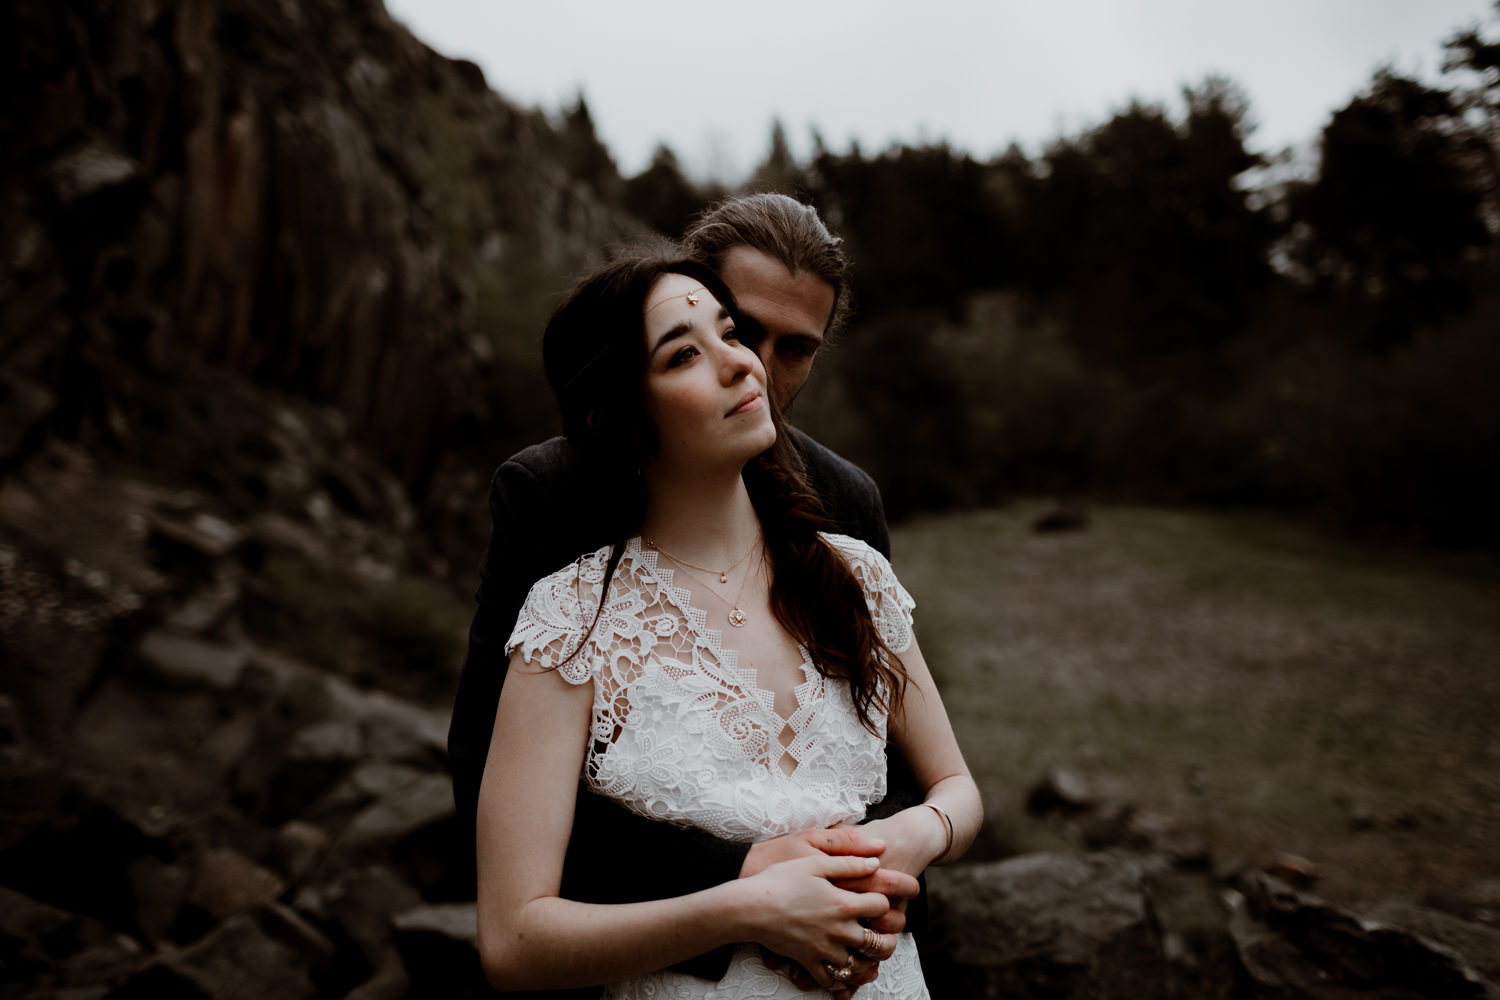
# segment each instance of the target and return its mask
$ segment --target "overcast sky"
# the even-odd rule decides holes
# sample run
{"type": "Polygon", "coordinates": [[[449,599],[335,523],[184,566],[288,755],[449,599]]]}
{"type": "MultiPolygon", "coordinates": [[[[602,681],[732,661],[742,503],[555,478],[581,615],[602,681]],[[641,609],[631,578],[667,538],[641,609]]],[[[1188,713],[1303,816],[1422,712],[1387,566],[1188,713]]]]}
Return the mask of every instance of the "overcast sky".
{"type": "Polygon", "coordinates": [[[948,141],[980,157],[990,157],[1015,141],[1032,154],[1058,134],[1076,134],[1134,98],[1167,102],[1175,113],[1181,86],[1218,72],[1245,89],[1258,127],[1250,144],[1261,152],[1311,144],[1330,114],[1366,86],[1377,65],[1436,80],[1442,60],[1441,41],[1475,21],[1496,22],[1492,0],[857,0],[761,0],[730,5],[706,0],[385,0],[390,11],[437,51],[479,63],[493,88],[517,103],[557,110],[583,91],[600,134],[627,176],[644,168],[658,142],[667,142],[692,175],[737,181],[765,155],[772,119],[784,122],[794,153],[807,155],[814,126],[831,149],[842,152],[856,139],[867,154],[897,142],[948,141]]]}

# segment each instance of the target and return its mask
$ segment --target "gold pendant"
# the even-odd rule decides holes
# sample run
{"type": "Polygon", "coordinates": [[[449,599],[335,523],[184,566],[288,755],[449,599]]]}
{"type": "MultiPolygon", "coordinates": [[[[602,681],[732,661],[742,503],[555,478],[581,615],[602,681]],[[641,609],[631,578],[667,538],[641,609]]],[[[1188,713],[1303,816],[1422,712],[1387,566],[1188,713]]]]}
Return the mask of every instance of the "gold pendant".
{"type": "Polygon", "coordinates": [[[748,620],[748,616],[741,610],[737,606],[728,614],[728,621],[733,627],[740,628],[744,627],[748,620]]]}

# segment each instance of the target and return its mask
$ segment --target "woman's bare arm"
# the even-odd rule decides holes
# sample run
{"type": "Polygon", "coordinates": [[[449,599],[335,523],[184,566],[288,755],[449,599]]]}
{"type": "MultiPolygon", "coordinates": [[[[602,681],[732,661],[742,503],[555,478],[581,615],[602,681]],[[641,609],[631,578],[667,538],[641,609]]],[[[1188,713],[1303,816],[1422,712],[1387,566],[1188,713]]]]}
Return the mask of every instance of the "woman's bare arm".
{"type": "Polygon", "coordinates": [[[920,786],[926,789],[924,804],[904,810],[888,818],[867,823],[864,827],[887,843],[881,864],[916,876],[931,865],[949,863],[964,855],[976,836],[983,818],[979,792],[964,760],[942,700],[915,639],[900,657],[910,681],[901,709],[890,716],[889,737],[907,758],[920,786]],[[946,820],[926,803],[934,804],[948,816],[946,820]],[[952,824],[952,842],[950,846],[948,824],[952,824]]]}
{"type": "Polygon", "coordinates": [[[593,686],[568,684],[556,671],[538,670],[515,655],[500,700],[490,758],[481,787],[478,815],[479,928],[481,957],[487,977],[500,989],[562,988],[610,982],[652,972],[729,942],[753,941],[796,960],[822,977],[819,985],[830,986],[822,962],[843,963],[848,947],[864,939],[858,919],[879,917],[889,904],[879,893],[852,893],[833,886],[829,880],[867,875],[878,862],[868,858],[819,856],[776,864],[761,873],[689,895],[649,902],[615,905],[583,904],[557,896],[579,776],[587,746],[593,686]]]}

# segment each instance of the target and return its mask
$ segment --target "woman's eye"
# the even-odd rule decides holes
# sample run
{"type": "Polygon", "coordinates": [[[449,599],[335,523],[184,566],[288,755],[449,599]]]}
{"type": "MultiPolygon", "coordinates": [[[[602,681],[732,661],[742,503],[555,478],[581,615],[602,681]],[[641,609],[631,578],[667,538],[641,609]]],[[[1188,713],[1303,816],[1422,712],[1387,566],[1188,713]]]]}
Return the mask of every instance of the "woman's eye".
{"type": "Polygon", "coordinates": [[[741,339],[738,332],[735,327],[731,327],[726,329],[723,335],[723,339],[728,340],[732,340],[737,342],[741,339]]]}
{"type": "Polygon", "coordinates": [[[698,353],[694,347],[684,347],[673,355],[669,362],[669,367],[675,367],[685,363],[698,353]]]}

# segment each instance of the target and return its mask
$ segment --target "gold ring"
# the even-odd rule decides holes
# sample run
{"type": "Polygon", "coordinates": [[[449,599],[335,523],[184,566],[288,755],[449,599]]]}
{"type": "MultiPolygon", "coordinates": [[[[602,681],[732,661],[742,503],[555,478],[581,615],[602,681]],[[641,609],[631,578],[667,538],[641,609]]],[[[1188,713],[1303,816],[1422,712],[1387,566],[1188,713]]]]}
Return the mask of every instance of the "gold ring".
{"type": "Polygon", "coordinates": [[[855,950],[866,957],[877,958],[882,950],[881,945],[881,934],[866,926],[863,930],[864,937],[862,942],[855,950]]]}

